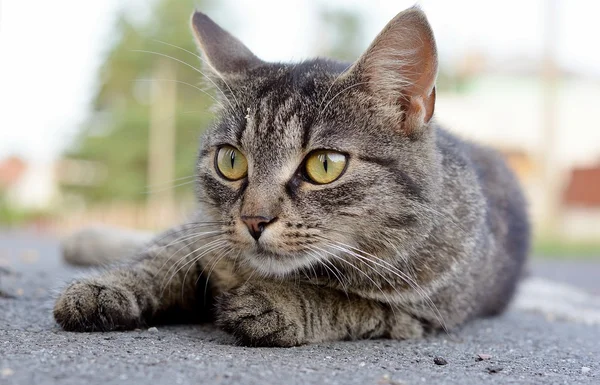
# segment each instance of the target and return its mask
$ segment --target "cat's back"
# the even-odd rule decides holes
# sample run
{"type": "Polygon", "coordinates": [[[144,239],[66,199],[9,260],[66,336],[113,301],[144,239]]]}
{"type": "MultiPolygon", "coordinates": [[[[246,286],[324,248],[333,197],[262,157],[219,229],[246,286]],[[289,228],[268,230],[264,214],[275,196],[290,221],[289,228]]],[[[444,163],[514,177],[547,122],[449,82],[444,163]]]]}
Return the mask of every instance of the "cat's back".
{"type": "Polygon", "coordinates": [[[494,149],[462,139],[443,128],[438,128],[437,137],[437,145],[447,167],[461,168],[472,177],[467,180],[453,180],[457,191],[462,191],[465,197],[469,191],[477,191],[483,205],[484,225],[480,230],[493,243],[480,246],[491,253],[480,268],[490,272],[494,282],[490,284],[488,300],[492,298],[483,312],[489,314],[497,313],[503,310],[508,303],[522,274],[523,266],[529,253],[530,225],[528,220],[526,200],[517,177],[509,167],[504,157],[494,149]]]}

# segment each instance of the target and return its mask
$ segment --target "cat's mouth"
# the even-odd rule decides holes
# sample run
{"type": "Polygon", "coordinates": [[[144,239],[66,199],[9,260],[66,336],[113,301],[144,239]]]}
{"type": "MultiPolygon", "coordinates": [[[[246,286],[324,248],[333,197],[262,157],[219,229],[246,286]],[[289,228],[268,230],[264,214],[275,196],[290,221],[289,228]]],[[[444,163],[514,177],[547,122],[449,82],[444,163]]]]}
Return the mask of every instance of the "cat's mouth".
{"type": "Polygon", "coordinates": [[[264,245],[257,242],[252,249],[247,251],[244,255],[244,257],[251,267],[263,274],[271,276],[283,277],[309,265],[314,262],[314,257],[312,259],[302,252],[296,252],[292,253],[284,251],[274,250],[267,245],[264,245]]]}
{"type": "Polygon", "coordinates": [[[268,244],[257,242],[254,247],[251,254],[257,257],[264,259],[273,259],[282,261],[288,259],[295,258],[297,255],[297,253],[291,253],[287,251],[281,250],[275,247],[268,244]]]}
{"type": "Polygon", "coordinates": [[[259,254],[267,258],[280,258],[282,257],[281,253],[271,250],[268,246],[264,245],[259,242],[258,241],[255,245],[255,253],[259,254]]]}

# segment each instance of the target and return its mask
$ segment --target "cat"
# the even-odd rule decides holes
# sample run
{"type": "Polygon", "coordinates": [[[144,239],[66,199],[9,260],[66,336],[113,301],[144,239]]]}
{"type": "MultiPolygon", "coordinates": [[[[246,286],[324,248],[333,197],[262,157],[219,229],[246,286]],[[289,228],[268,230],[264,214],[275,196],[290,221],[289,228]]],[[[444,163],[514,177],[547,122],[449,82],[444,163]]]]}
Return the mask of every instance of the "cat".
{"type": "Polygon", "coordinates": [[[191,27],[210,73],[209,78],[221,94],[216,122],[201,137],[196,169],[198,210],[189,222],[155,237],[131,258],[96,275],[72,282],[58,297],[53,312],[57,323],[67,331],[99,331],[124,330],[164,322],[213,321],[244,345],[285,347],[328,341],[378,338],[411,339],[458,327],[472,318],[500,314],[512,298],[528,254],[530,233],[525,200],[515,177],[495,151],[460,139],[434,122],[437,52],[433,32],[422,9],[413,6],[394,17],[357,61],[351,64],[325,59],[309,60],[294,64],[266,63],[253,54],[245,45],[199,11],[192,14],[191,27]]]}

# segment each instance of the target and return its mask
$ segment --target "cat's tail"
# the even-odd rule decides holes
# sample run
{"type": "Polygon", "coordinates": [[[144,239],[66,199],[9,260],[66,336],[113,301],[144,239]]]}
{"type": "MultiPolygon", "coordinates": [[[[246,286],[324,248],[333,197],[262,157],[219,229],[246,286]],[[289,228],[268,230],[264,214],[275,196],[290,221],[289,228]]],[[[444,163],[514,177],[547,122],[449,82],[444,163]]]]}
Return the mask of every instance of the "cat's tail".
{"type": "Polygon", "coordinates": [[[94,226],[78,231],[62,240],[61,247],[64,260],[70,264],[82,266],[98,266],[105,265],[125,260],[129,257],[134,255],[136,251],[142,249],[152,238],[154,234],[150,232],[138,231],[127,229],[102,226],[94,226]]]}

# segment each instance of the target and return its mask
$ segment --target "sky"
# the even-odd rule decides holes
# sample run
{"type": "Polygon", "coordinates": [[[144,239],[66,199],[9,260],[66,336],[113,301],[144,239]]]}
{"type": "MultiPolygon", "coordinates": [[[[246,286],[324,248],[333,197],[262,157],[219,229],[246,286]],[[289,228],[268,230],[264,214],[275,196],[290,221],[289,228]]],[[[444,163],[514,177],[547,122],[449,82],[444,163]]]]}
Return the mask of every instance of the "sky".
{"type": "MultiPolygon", "coordinates": [[[[49,161],[57,157],[86,115],[95,87],[95,75],[110,39],[115,13],[124,5],[143,14],[143,0],[109,0],[93,1],[71,0],[0,0],[0,159],[13,154],[37,161],[49,161]]],[[[266,60],[290,61],[310,57],[319,41],[319,35],[314,22],[317,10],[323,7],[357,9],[364,17],[366,38],[360,38],[365,46],[396,13],[415,3],[415,1],[303,0],[224,0],[224,7],[212,17],[235,34],[260,57],[266,60]]],[[[428,15],[436,36],[442,61],[451,61],[469,49],[476,49],[498,58],[520,56],[527,58],[539,58],[543,51],[544,9],[547,0],[507,0],[494,2],[473,0],[424,0],[419,2],[428,15]]],[[[597,16],[600,12],[600,1],[574,0],[558,0],[559,13],[556,28],[557,59],[566,69],[600,79],[600,50],[595,48],[600,31],[597,16]]]]}

